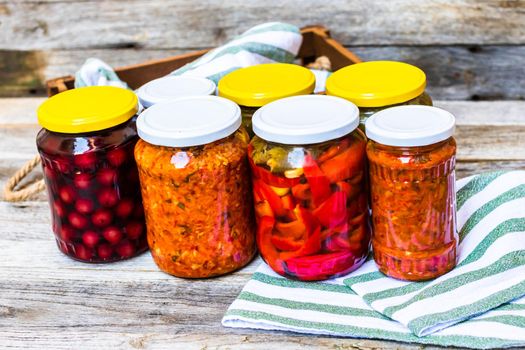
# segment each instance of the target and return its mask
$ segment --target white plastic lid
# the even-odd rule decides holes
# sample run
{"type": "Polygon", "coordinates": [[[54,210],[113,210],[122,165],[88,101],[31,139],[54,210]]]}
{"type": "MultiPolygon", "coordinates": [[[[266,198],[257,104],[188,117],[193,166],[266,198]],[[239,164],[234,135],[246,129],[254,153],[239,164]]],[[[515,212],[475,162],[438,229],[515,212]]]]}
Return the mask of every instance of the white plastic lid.
{"type": "Polygon", "coordinates": [[[395,107],[385,109],[374,114],[365,122],[366,134],[368,138],[381,144],[392,146],[405,146],[405,147],[430,145],[447,139],[453,135],[455,124],[455,117],[449,112],[436,107],[417,105],[408,105],[395,107]]]}
{"type": "Polygon", "coordinates": [[[137,90],[137,94],[141,105],[147,108],[160,102],[168,101],[179,97],[192,96],[213,95],[216,89],[216,86],[214,82],[206,78],[185,76],[167,76],[148,82],[137,90]]]}
{"type": "Polygon", "coordinates": [[[160,146],[179,147],[186,147],[207,144],[226,137],[234,133],[241,126],[241,112],[239,106],[233,102],[224,98],[215,96],[193,96],[177,98],[171,101],[159,103],[152,106],[139,115],[136,123],[139,137],[149,143],[160,146]]]}
{"type": "Polygon", "coordinates": [[[359,112],[357,106],[344,99],[335,96],[315,95],[305,95],[284,98],[270,103],[257,110],[252,118],[253,132],[264,140],[285,144],[310,144],[323,142],[344,136],[356,129],[359,123],[359,112]]]}

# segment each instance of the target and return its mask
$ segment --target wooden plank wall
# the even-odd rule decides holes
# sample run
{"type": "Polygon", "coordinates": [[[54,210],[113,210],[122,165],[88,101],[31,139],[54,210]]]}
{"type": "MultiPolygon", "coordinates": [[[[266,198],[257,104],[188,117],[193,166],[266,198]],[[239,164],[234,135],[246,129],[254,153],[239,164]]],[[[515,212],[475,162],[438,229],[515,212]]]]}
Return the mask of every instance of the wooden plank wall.
{"type": "Polygon", "coordinates": [[[408,61],[422,67],[429,76],[429,91],[435,99],[460,100],[525,99],[525,0],[334,0],[330,1],[294,0],[232,0],[228,1],[156,0],[0,0],[0,96],[19,96],[43,93],[43,82],[48,78],[73,73],[86,58],[91,56],[100,57],[113,66],[125,65],[218,45],[234,35],[256,24],[273,20],[285,21],[300,26],[311,24],[322,24],[331,29],[332,36],[366,60],[389,59],[408,61]]]}

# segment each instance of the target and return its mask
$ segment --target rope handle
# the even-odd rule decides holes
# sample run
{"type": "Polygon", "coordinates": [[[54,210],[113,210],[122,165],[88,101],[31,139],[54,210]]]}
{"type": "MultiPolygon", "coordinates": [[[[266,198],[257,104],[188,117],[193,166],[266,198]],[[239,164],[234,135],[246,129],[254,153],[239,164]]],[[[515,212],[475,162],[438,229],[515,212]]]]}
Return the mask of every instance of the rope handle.
{"type": "Polygon", "coordinates": [[[4,189],[4,199],[9,202],[16,202],[23,201],[27,200],[33,196],[43,191],[46,187],[45,183],[43,179],[38,180],[23,188],[18,190],[14,190],[17,186],[41,161],[39,154],[29,161],[10,178],[6,183],[4,189]]]}

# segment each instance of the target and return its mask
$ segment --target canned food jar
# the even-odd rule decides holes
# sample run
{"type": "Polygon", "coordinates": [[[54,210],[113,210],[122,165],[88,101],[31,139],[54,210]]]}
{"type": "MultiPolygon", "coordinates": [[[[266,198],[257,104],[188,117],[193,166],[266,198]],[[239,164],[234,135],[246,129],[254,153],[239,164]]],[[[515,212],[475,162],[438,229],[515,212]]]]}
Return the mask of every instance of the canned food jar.
{"type": "Polygon", "coordinates": [[[185,76],[168,76],[156,79],[149,82],[140,87],[137,91],[138,98],[140,103],[144,108],[148,108],[157,103],[162,102],[169,101],[179,97],[192,96],[200,96],[213,95],[216,90],[216,86],[214,82],[206,78],[185,76]]]}
{"type": "Polygon", "coordinates": [[[134,117],[137,111],[137,98],[133,92],[115,87],[84,87],[67,91],[51,97],[40,106],[37,113],[39,122],[43,128],[38,134],[36,142],[41,158],[51,209],[53,230],[60,250],[74,259],[86,262],[108,262],[129,258],[147,250],[146,234],[138,174],[133,154],[137,136],[134,117]]]}
{"type": "Polygon", "coordinates": [[[242,118],[243,124],[251,137],[253,136],[252,127],[252,116],[259,107],[276,100],[286,97],[298,95],[307,95],[313,93],[315,86],[315,75],[308,69],[299,65],[282,63],[270,63],[252,66],[236,70],[228,74],[221,79],[218,84],[218,94],[235,102],[241,107],[242,118]]]}
{"type": "Polygon", "coordinates": [[[447,111],[435,107],[423,106],[401,106],[384,110],[373,115],[366,121],[366,133],[368,137],[367,154],[369,159],[372,205],[373,236],[372,241],[374,258],[380,270],[384,273],[398,279],[417,281],[432,279],[450,271],[456,264],[458,238],[456,222],[455,169],[456,144],[453,135],[455,117],[447,111]]]}
{"type": "Polygon", "coordinates": [[[247,142],[240,129],[241,123],[240,109],[236,104],[226,99],[214,96],[185,97],[152,106],[139,116],[137,126],[140,139],[135,148],[135,156],[138,165],[147,226],[147,236],[153,259],[161,270],[178,277],[199,278],[221,275],[243,267],[252,259],[256,252],[255,239],[255,229],[247,152],[247,142]]]}
{"type": "Polygon", "coordinates": [[[341,98],[321,95],[310,95],[285,98],[271,103],[258,110],[253,117],[253,128],[256,135],[249,145],[248,154],[252,170],[254,201],[258,229],[257,242],[262,258],[276,272],[288,278],[307,281],[328,279],[346,274],[360,266],[364,261],[369,251],[370,239],[369,213],[365,148],[367,139],[357,127],[359,123],[358,110],[355,105],[341,98]]]}
{"type": "Polygon", "coordinates": [[[356,104],[360,111],[360,126],[363,130],[366,119],[380,110],[398,105],[425,105],[432,106],[432,98],[425,92],[426,82],[426,75],[421,69],[407,63],[392,61],[371,61],[351,65],[338,70],[326,80],[326,94],[342,97],[356,104]]]}

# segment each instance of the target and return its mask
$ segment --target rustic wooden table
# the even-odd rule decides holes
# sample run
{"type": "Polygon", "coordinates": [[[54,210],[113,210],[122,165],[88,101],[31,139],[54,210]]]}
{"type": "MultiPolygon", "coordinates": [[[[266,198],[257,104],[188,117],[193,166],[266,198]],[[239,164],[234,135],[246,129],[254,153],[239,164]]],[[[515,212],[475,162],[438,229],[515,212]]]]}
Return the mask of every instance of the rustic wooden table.
{"type": "MultiPolygon", "coordinates": [[[[368,340],[303,335],[290,333],[228,329],[221,326],[220,321],[224,313],[260,262],[259,258],[241,271],[219,278],[204,280],[183,280],[159,272],[148,253],[128,261],[105,265],[93,265],[76,262],[62,255],[56,247],[50,226],[49,210],[45,195],[41,194],[32,201],[13,204],[0,201],[0,348],[69,349],[101,349],[108,348],[141,349],[248,349],[291,348],[314,349],[322,348],[339,349],[405,348],[420,349],[421,345],[368,340]]],[[[501,169],[524,168],[525,162],[525,102],[466,102],[436,101],[436,105],[451,111],[457,116],[458,167],[457,174],[461,177],[483,171],[501,169]]],[[[35,136],[39,128],[36,123],[35,110],[44,98],[22,98],[18,99],[0,99],[0,186],[19,167],[36,153],[35,136]]]]}

